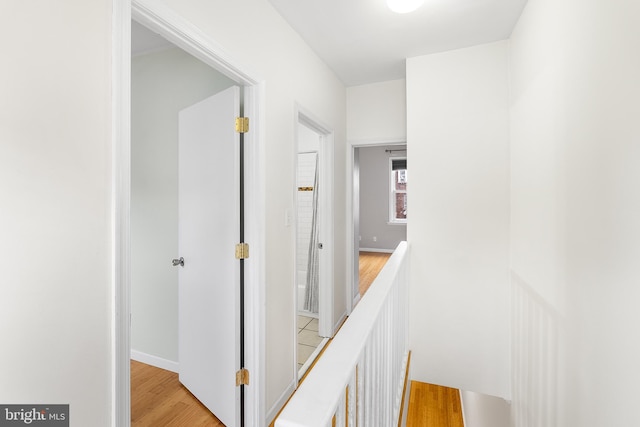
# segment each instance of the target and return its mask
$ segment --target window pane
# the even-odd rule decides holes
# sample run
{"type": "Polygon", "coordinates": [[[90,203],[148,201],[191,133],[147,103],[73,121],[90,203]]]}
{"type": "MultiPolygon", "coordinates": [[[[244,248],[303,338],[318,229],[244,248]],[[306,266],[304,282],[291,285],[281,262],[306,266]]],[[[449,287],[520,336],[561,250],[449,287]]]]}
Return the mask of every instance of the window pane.
{"type": "Polygon", "coordinates": [[[408,170],[405,169],[401,170],[397,170],[393,172],[394,174],[395,191],[396,190],[406,191],[407,177],[407,171],[408,170]]]}
{"type": "Polygon", "coordinates": [[[407,160],[405,159],[392,159],[392,170],[408,169],[407,168],[407,160]]]}
{"type": "Polygon", "coordinates": [[[395,219],[407,219],[407,193],[395,193],[395,219]]]}
{"type": "Polygon", "coordinates": [[[390,181],[389,204],[389,222],[405,223],[407,220],[407,185],[408,179],[407,162],[407,158],[390,158],[389,166],[390,164],[389,177],[390,181]]]}

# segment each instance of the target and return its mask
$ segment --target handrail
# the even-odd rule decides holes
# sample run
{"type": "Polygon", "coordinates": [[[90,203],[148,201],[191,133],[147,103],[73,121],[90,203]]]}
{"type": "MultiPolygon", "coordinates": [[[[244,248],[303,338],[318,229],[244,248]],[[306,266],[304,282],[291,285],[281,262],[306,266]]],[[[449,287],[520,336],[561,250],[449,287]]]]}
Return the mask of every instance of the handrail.
{"type": "Polygon", "coordinates": [[[406,242],[401,242],[369,289],[289,402],[275,422],[275,427],[325,427],[333,425],[364,426],[390,426],[398,424],[408,356],[408,246],[406,242]]]}

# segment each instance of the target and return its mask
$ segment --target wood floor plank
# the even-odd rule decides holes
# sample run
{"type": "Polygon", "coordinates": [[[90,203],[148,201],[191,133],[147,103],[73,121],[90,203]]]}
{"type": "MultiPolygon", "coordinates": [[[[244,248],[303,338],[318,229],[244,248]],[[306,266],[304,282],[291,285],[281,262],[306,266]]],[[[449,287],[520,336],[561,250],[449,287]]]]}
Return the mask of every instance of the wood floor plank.
{"type": "Polygon", "coordinates": [[[369,252],[359,252],[359,290],[361,297],[365,294],[368,289],[388,260],[392,254],[387,253],[369,252]]]}
{"type": "Polygon", "coordinates": [[[409,400],[409,405],[407,417],[407,427],[464,427],[459,389],[412,381],[409,400]]]}
{"type": "Polygon", "coordinates": [[[222,423],[179,382],[178,374],[131,360],[131,425],[135,427],[180,427],[184,426],[205,427],[225,427],[222,423]]]}

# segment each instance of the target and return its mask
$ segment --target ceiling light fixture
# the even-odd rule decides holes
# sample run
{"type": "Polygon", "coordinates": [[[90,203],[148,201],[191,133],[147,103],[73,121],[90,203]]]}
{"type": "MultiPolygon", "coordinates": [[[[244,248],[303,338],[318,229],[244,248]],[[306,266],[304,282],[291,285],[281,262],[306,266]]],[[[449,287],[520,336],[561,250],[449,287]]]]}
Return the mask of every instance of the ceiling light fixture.
{"type": "Polygon", "coordinates": [[[424,0],[386,0],[388,8],[394,12],[402,14],[407,13],[414,11],[424,4],[424,0]]]}

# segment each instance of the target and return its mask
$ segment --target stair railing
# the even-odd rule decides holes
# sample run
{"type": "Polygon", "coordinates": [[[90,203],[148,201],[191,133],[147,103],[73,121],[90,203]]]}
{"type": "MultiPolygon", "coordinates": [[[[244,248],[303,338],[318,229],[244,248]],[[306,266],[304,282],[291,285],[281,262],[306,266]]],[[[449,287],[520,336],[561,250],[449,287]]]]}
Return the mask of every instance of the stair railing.
{"type": "Polygon", "coordinates": [[[401,414],[404,387],[408,361],[408,282],[409,278],[408,253],[409,248],[406,242],[401,242],[366,293],[299,388],[294,394],[275,422],[276,427],[378,426],[383,427],[397,426],[401,414]]]}

